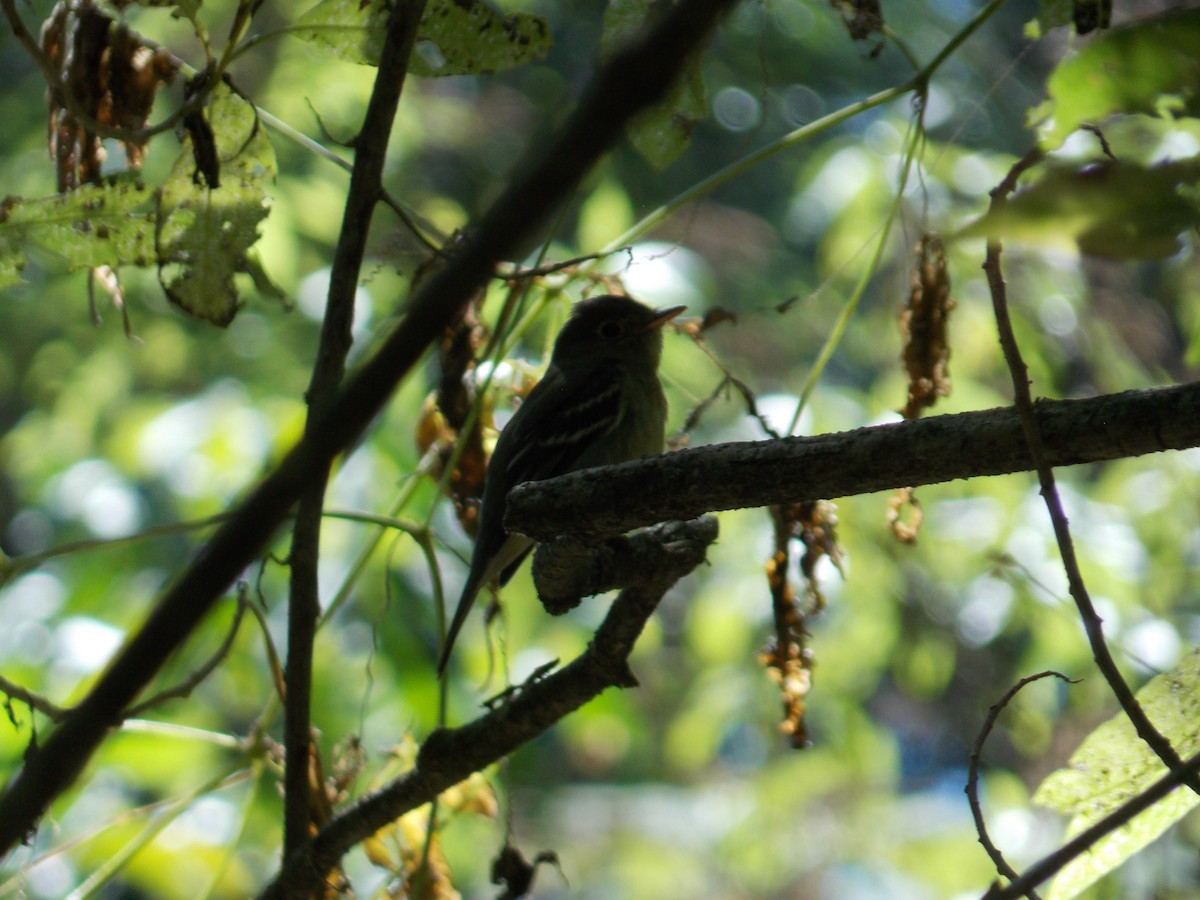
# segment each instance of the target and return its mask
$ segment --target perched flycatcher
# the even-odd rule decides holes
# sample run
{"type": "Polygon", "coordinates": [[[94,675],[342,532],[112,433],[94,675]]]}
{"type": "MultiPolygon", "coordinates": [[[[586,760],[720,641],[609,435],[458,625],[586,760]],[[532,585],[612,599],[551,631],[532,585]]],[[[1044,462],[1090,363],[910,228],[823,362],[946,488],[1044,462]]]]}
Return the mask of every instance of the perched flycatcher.
{"type": "Polygon", "coordinates": [[[534,545],[531,539],[504,531],[503,521],[508,492],[519,483],[549,478],[580,469],[608,465],[663,452],[666,402],[658,376],[663,342],[661,326],[684,310],[682,306],[657,311],[625,296],[605,295],[579,302],[557,338],[547,373],[529,393],[499,437],[487,469],[478,529],[470,572],[448,632],[437,670],[443,674],[456,638],[481,588],[492,582],[504,585],[534,545]]]}

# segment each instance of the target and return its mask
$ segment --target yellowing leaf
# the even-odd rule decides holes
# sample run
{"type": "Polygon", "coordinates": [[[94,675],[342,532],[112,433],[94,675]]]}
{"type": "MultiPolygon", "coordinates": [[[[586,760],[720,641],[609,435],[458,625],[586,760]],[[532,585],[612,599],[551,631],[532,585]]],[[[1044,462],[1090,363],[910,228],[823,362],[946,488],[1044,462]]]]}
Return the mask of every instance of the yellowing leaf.
{"type": "Polygon", "coordinates": [[[1061,63],[1048,80],[1049,101],[1031,112],[1032,120],[1045,126],[1040,140],[1044,149],[1058,148],[1067,136],[1084,124],[1097,124],[1111,114],[1200,115],[1200,55],[1195,51],[1200,44],[1200,10],[1192,9],[1168,13],[1133,25],[1108,31],[1085,45],[1080,52],[1061,63]]]}
{"type": "MultiPolygon", "coordinates": [[[[1072,756],[1068,766],[1050,774],[1036,791],[1033,802],[1072,816],[1067,838],[1076,836],[1163,776],[1166,770],[1122,713],[1106,722],[1090,734],[1072,756]]],[[[1111,833],[1066,867],[1055,881],[1049,896],[1054,900],[1067,900],[1128,859],[1200,803],[1200,796],[1183,786],[1121,828],[1111,833]]],[[[1154,678],[1136,696],[1151,720],[1183,759],[1200,751],[1200,649],[1194,651],[1172,672],[1154,678]]]]}
{"type": "Polygon", "coordinates": [[[389,871],[393,871],[397,868],[398,863],[385,843],[379,835],[391,829],[391,825],[388,828],[364,840],[362,846],[368,859],[372,864],[389,871]]]}

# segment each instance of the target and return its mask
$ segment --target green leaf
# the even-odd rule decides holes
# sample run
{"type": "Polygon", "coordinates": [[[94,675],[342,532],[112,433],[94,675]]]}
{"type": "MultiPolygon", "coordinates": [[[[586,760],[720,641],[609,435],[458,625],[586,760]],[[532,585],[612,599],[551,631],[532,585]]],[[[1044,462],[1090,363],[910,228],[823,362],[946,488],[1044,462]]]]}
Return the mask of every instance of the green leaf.
{"type": "MultiPolygon", "coordinates": [[[[637,116],[628,128],[628,138],[641,155],[658,169],[664,169],[688,147],[693,128],[706,117],[707,97],[700,66],[702,53],[697,51],[692,57],[664,100],[637,116]]],[[[601,50],[607,55],[634,36],[644,25],[656,6],[651,0],[611,0],[605,12],[601,50]]]]}
{"type": "Polygon", "coordinates": [[[20,283],[20,272],[26,262],[26,248],[32,244],[63,256],[71,270],[107,265],[116,266],[123,264],[148,265],[153,258],[153,191],[136,178],[119,177],[98,185],[86,185],[69,193],[36,199],[6,198],[0,206],[0,287],[20,283]]]}
{"type": "Polygon", "coordinates": [[[642,156],[658,169],[664,169],[688,148],[693,128],[706,117],[707,98],[698,58],[694,58],[685,69],[681,78],[673,87],[665,100],[636,117],[628,127],[629,140],[642,156]]]}
{"type": "MultiPolygon", "coordinates": [[[[1038,788],[1033,802],[1073,817],[1067,832],[1068,839],[1088,828],[1166,774],[1163,764],[1137,735],[1123,713],[1107,721],[1090,734],[1072,756],[1068,767],[1051,773],[1038,788]]],[[[1052,886],[1050,900],[1063,900],[1073,897],[1147,845],[1199,803],[1200,797],[1186,787],[1177,789],[1166,798],[1093,846],[1088,852],[1065,867],[1052,886]]],[[[1194,651],[1172,672],[1154,678],[1136,696],[1149,718],[1184,759],[1200,749],[1200,648],[1194,651]]]]}
{"type": "Polygon", "coordinates": [[[1057,27],[1073,23],[1073,14],[1074,0],[1040,0],[1036,17],[1026,25],[1025,30],[1026,37],[1035,40],[1057,27]]]}
{"type": "Polygon", "coordinates": [[[1162,116],[1200,115],[1200,55],[1195,52],[1200,43],[1200,9],[1173,12],[1127,27],[1111,30],[1087,44],[1079,53],[1061,63],[1048,79],[1048,101],[1030,112],[1031,123],[1042,126],[1041,145],[1048,150],[1059,147],[1067,136],[1084,124],[1096,124],[1112,114],[1144,113],[1162,116]]]}
{"type": "MultiPolygon", "coordinates": [[[[548,25],[543,18],[523,13],[504,15],[482,0],[434,0],[427,7],[419,29],[417,50],[410,63],[410,72],[420,76],[440,76],[487,73],[522,65],[547,54],[552,41],[548,25]]],[[[378,65],[385,38],[389,3],[385,0],[363,3],[358,0],[323,0],[299,18],[294,34],[323,48],[344,61],[365,65],[378,65]]]]}
{"type": "Polygon", "coordinates": [[[239,303],[233,277],[235,272],[247,270],[246,253],[258,238],[257,225],[267,214],[266,186],[276,174],[274,152],[249,103],[221,85],[206,112],[214,136],[222,186],[212,189],[193,180],[196,168],[189,134],[165,184],[157,192],[135,177],[121,176],[99,185],[85,185],[69,193],[33,200],[8,198],[0,206],[0,287],[18,283],[29,246],[38,246],[63,256],[72,270],[108,265],[158,266],[161,283],[169,298],[191,313],[221,326],[230,323],[239,303]]]}
{"type": "Polygon", "coordinates": [[[1200,223],[1197,182],[1200,177],[1200,157],[1148,167],[1132,163],[1109,161],[1084,167],[1051,165],[1036,182],[958,233],[960,237],[1009,238],[1068,250],[1075,244],[1083,253],[1112,258],[1165,258],[1179,251],[1182,233],[1200,223]]]}
{"type": "Polygon", "coordinates": [[[258,223],[269,213],[265,187],[277,174],[274,152],[249,103],[222,85],[215,91],[206,115],[215,139],[220,168],[220,187],[212,188],[195,182],[195,165],[190,134],[160,194],[161,220],[157,244],[160,281],[169,298],[192,314],[221,326],[229,324],[236,312],[239,302],[233,274],[247,270],[246,253],[258,238],[258,223]]]}

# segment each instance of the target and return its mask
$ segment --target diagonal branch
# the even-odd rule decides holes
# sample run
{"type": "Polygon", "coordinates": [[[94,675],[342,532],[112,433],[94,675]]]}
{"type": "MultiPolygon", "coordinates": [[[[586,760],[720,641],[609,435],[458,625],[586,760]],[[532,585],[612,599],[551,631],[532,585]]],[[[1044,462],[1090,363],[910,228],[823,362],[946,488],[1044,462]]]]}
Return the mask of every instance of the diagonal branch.
{"type": "Polygon", "coordinates": [[[434,731],[423,744],[414,769],[379,790],[362,797],[326,824],[311,842],[288,857],[276,880],[262,893],[265,899],[316,896],[325,878],[349,849],[407,812],[435,799],[441,792],[506,756],[609,687],[631,687],[637,683],[628,666],[628,657],[639,635],[667,589],[705,560],[706,549],[717,537],[717,520],[707,517],[691,521],[663,523],[641,539],[658,544],[655,563],[638,569],[638,581],[622,589],[586,650],[568,665],[540,679],[535,677],[514,691],[492,710],[462,727],[434,731]]]}
{"type": "MultiPolygon", "coordinates": [[[[1012,326],[1007,303],[1007,288],[1001,268],[1002,247],[998,240],[988,239],[984,267],[991,295],[1001,346],[1013,383],[1015,405],[1020,417],[1022,431],[1037,472],[1040,488],[1053,529],[1071,594],[1079,612],[1097,666],[1139,736],[1171,771],[1181,771],[1183,761],[1168,739],[1153,724],[1118,668],[1104,637],[1101,619],[1092,602],[1081,572],[1067,518],[1056,485],[1052,461],[1047,453],[1042,428],[1035,414],[1028,375],[1012,326]]],[[[993,211],[1005,204],[1021,172],[1043,159],[1042,150],[1035,148],[1015,165],[1003,182],[991,192],[991,207],[993,211]]],[[[1193,772],[1185,780],[1194,792],[1200,793],[1200,779],[1193,772]]]]}
{"type": "Polygon", "coordinates": [[[996,886],[987,892],[982,900],[1014,900],[1028,894],[1030,890],[1053,876],[1103,838],[1132,821],[1136,816],[1152,807],[1178,788],[1195,779],[1200,771],[1200,753],[1191,757],[1180,766],[1168,772],[1159,780],[1100,820],[1024,871],[1020,877],[1003,887],[996,886]]]}
{"type": "Polygon", "coordinates": [[[316,472],[322,471],[336,455],[349,449],[377,415],[399,383],[502,259],[514,257],[616,139],[635,114],[661,99],[694,48],[700,44],[735,0],[681,0],[640,40],[628,44],[608,60],[563,128],[514,179],[444,267],[429,279],[410,302],[404,318],[375,353],[350,378],[305,436],[246,498],[163,594],[145,624],[125,645],[84,699],[37,749],[32,749],[0,798],[0,854],[5,854],[33,828],[52,800],[76,779],[87,761],[126,708],[205,615],[222,592],[261,554],[316,472]]]}
{"type": "MultiPolygon", "coordinates": [[[[506,527],[542,541],[565,535],[608,536],[667,519],[687,519],[706,512],[837,497],[970,478],[1034,470],[1017,411],[1008,407],[862,428],[842,433],[700,447],[602,469],[588,470],[516,487],[508,498],[506,527]]],[[[1043,439],[1046,463],[1055,466],[1083,464],[1200,446],[1200,383],[1128,392],[1081,400],[1039,401],[1032,407],[1043,439]]]]}

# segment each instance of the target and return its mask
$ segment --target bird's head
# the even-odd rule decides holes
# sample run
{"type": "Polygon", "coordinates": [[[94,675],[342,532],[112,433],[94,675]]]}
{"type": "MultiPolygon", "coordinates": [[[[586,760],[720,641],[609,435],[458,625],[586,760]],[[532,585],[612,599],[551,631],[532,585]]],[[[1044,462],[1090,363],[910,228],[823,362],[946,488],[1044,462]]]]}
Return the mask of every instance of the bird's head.
{"type": "Polygon", "coordinates": [[[577,303],[555,342],[553,362],[561,367],[592,364],[598,361],[625,361],[649,366],[652,371],[657,368],[662,348],[662,325],[685,310],[683,306],[655,309],[625,296],[603,295],[577,303]]]}

